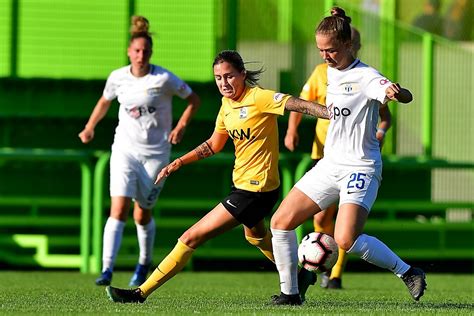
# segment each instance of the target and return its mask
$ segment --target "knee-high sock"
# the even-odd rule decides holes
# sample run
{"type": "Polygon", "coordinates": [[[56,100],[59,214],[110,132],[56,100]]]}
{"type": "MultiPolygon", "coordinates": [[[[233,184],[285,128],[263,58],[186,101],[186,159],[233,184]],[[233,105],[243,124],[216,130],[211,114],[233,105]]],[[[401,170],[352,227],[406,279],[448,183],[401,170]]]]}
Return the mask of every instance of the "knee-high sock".
{"type": "Polygon", "coordinates": [[[158,266],[155,270],[148,278],[139,288],[141,290],[144,297],[148,297],[150,294],[175,275],[184,267],[191,257],[194,250],[179,240],[174,248],[163,260],[158,266]]]}
{"type": "Polygon", "coordinates": [[[281,292],[288,295],[293,294],[298,294],[298,283],[297,278],[298,271],[297,240],[295,230],[287,230],[271,229],[273,236],[272,240],[273,248],[273,252],[277,269],[279,273],[281,292]]]}
{"type": "Polygon", "coordinates": [[[338,251],[338,258],[336,263],[331,270],[330,279],[337,278],[341,279],[345,265],[347,261],[348,256],[346,252],[341,248],[339,248],[338,251]]]}
{"type": "Polygon", "coordinates": [[[362,233],[356,240],[347,253],[353,253],[361,257],[362,259],[379,267],[388,269],[400,277],[411,267],[402,260],[390,249],[382,242],[376,238],[362,233]]]}
{"type": "Polygon", "coordinates": [[[267,258],[273,262],[275,262],[273,254],[272,241],[272,235],[270,231],[267,231],[267,234],[262,238],[257,238],[251,237],[246,235],[245,237],[248,242],[252,245],[257,247],[267,258]]]}
{"type": "Polygon", "coordinates": [[[120,247],[122,239],[125,223],[115,218],[109,217],[104,228],[103,239],[103,249],[102,260],[103,264],[102,271],[109,270],[113,270],[116,257],[120,247]]]}
{"type": "Polygon", "coordinates": [[[136,223],[137,234],[139,247],[140,251],[139,258],[139,264],[143,265],[147,265],[151,263],[155,238],[156,228],[154,219],[152,218],[150,222],[145,225],[141,225],[136,223]]]}

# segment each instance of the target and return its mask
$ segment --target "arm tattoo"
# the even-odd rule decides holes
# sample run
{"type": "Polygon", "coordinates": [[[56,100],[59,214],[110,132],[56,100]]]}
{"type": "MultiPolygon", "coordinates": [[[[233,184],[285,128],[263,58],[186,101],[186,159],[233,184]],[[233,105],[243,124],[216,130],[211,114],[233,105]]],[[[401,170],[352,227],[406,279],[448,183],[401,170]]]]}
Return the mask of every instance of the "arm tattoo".
{"type": "Polygon", "coordinates": [[[298,112],[320,118],[329,119],[330,114],[328,108],[315,102],[306,101],[299,98],[294,97],[290,97],[284,106],[286,110],[298,112]]]}
{"type": "Polygon", "coordinates": [[[199,160],[202,159],[206,158],[215,154],[210,145],[206,141],[194,149],[199,160]]]}

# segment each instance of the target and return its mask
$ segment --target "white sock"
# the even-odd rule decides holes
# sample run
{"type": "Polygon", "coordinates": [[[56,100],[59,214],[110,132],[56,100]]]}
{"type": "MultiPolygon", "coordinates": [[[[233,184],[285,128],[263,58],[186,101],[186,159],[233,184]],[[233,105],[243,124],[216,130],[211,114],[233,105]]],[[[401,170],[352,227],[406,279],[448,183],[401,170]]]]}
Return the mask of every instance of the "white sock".
{"type": "Polygon", "coordinates": [[[136,225],[138,241],[140,251],[139,258],[139,264],[143,265],[147,265],[151,263],[155,238],[156,228],[154,219],[152,218],[150,222],[146,225],[142,225],[135,223],[136,225]]]}
{"type": "Polygon", "coordinates": [[[108,269],[108,270],[113,271],[115,260],[121,244],[122,238],[125,223],[110,216],[107,220],[104,230],[103,241],[103,248],[102,261],[103,263],[102,272],[108,269]]]}
{"type": "Polygon", "coordinates": [[[362,259],[379,267],[388,269],[400,277],[411,267],[407,264],[382,242],[376,238],[362,233],[347,252],[360,256],[362,259]]]}
{"type": "Polygon", "coordinates": [[[288,295],[294,294],[298,294],[298,285],[297,281],[298,267],[298,261],[297,250],[298,248],[296,234],[294,230],[281,230],[272,228],[271,231],[273,236],[272,241],[274,257],[276,266],[279,273],[281,292],[288,295]]]}

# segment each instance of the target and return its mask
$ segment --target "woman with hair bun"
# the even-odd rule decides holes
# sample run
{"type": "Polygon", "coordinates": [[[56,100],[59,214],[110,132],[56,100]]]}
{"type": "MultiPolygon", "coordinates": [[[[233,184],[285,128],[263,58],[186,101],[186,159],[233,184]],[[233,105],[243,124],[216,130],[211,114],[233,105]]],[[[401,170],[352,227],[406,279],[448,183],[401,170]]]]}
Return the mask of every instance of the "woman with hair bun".
{"type": "Polygon", "coordinates": [[[152,210],[163,187],[163,182],[155,185],[154,181],[163,167],[169,163],[171,147],[181,141],[187,126],[200,105],[200,99],[185,82],[166,69],[150,63],[153,44],[148,20],[141,16],[133,16],[130,31],[131,35],[127,52],[131,64],[115,70],[109,75],[102,95],[98,101],[84,129],[78,135],[83,143],[89,143],[94,137],[94,130],[99,121],[104,118],[113,100],[117,98],[119,105],[119,122],[116,128],[110,161],[110,189],[111,203],[110,214],[105,225],[103,239],[102,273],[96,280],[96,285],[107,285],[111,283],[114,264],[119,250],[126,221],[133,201],[133,215],[136,226],[140,252],[134,275],[130,281],[130,286],[140,285],[146,278],[151,264],[156,228],[152,214],[152,210]],[[188,102],[176,126],[172,129],[172,96],[178,96],[188,102]]]}
{"type": "Polygon", "coordinates": [[[328,66],[327,73],[327,89],[326,104],[330,112],[330,122],[324,149],[324,157],[300,179],[282,202],[272,218],[271,225],[274,258],[280,277],[280,294],[272,297],[272,303],[276,305],[301,305],[302,301],[298,287],[297,267],[298,269],[297,243],[295,229],[306,220],[338,201],[338,213],[336,219],[334,236],[338,246],[348,253],[358,255],[363,259],[379,267],[388,269],[404,281],[413,299],[418,301],[426,289],[425,274],[421,269],[412,267],[402,260],[382,242],[376,238],[363,233],[364,226],[375,199],[381,182],[382,162],[379,142],[376,137],[379,109],[392,100],[402,103],[409,103],[413,99],[410,91],[401,87],[398,83],[393,83],[373,68],[363,63],[353,55],[352,47],[350,18],[346,16],[343,9],[336,7],[331,10],[332,15],[323,19],[316,29],[316,43],[321,56],[328,66]]]}

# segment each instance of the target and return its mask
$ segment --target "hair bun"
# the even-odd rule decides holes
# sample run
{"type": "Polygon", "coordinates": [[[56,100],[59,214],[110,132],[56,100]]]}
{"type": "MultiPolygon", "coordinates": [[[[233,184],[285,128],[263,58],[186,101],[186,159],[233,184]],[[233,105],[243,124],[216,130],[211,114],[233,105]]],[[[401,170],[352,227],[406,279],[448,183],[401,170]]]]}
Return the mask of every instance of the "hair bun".
{"type": "Polygon", "coordinates": [[[347,17],[346,14],[344,10],[342,8],[338,7],[333,7],[331,10],[331,15],[334,16],[339,17],[345,20],[349,23],[351,23],[351,19],[348,15],[347,17]]]}
{"type": "Polygon", "coordinates": [[[136,33],[148,33],[149,26],[149,22],[146,18],[142,16],[138,16],[134,15],[131,19],[131,23],[130,32],[132,35],[136,33]]]}

